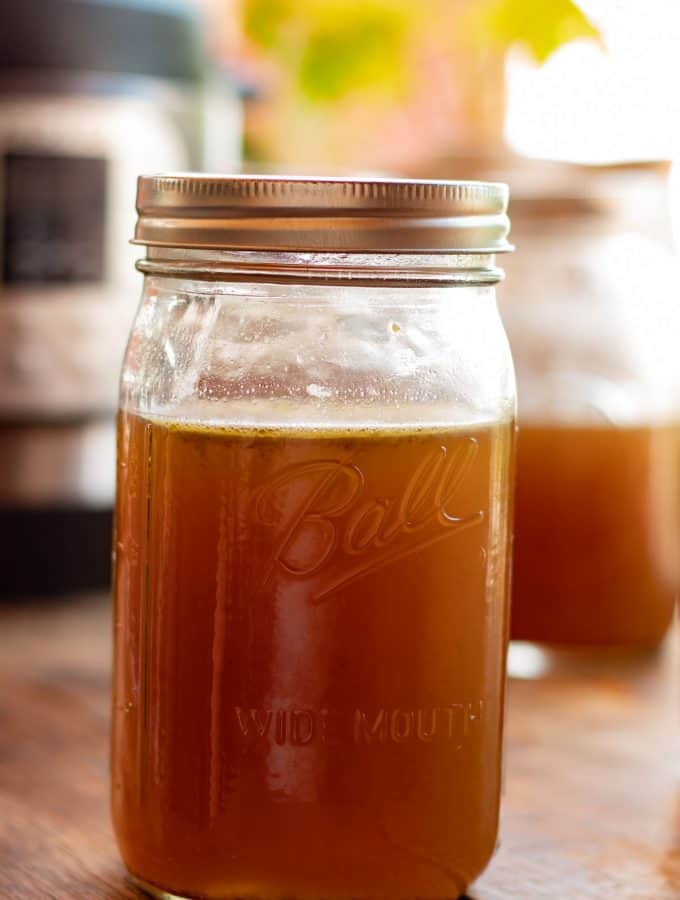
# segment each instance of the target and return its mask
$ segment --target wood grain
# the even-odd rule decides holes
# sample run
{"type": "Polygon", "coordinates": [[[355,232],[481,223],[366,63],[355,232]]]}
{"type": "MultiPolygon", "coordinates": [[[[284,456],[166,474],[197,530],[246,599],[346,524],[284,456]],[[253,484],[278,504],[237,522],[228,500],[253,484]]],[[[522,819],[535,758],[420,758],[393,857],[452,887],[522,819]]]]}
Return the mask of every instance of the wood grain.
{"type": "MultiPolygon", "coordinates": [[[[585,656],[527,658],[533,667],[548,666],[538,678],[511,680],[509,688],[506,777],[501,846],[489,869],[471,893],[473,900],[677,900],[680,896],[680,750],[678,744],[678,639],[669,641],[661,654],[643,659],[585,656]]],[[[109,609],[105,598],[90,598],[76,602],[0,610],[0,897],[4,900],[141,898],[141,894],[128,883],[117,856],[108,816],[108,729],[110,661],[109,609]]]]}

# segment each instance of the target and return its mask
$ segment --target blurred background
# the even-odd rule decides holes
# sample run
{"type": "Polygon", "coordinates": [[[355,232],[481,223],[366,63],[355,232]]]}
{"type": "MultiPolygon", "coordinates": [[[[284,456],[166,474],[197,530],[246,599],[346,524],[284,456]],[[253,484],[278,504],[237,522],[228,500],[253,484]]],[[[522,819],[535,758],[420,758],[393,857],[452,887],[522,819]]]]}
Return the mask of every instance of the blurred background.
{"type": "MultiPolygon", "coordinates": [[[[133,231],[135,178],[140,172],[182,170],[401,175],[412,177],[499,179],[511,183],[513,234],[521,251],[510,262],[501,300],[516,356],[525,413],[543,419],[561,389],[563,415],[626,423],[652,418],[673,421],[680,403],[673,336],[678,334],[675,233],[680,203],[672,161],[680,156],[680,5],[664,0],[395,0],[0,0],[0,593],[11,596],[91,589],[108,584],[117,376],[140,285],[129,240],[133,231]],[[600,311],[580,318],[565,343],[561,328],[576,294],[600,311]],[[590,374],[573,387],[579,365],[590,374]],[[556,302],[537,316],[547,297],[556,302]]],[[[671,568],[676,545],[664,552],[671,568]]]]}

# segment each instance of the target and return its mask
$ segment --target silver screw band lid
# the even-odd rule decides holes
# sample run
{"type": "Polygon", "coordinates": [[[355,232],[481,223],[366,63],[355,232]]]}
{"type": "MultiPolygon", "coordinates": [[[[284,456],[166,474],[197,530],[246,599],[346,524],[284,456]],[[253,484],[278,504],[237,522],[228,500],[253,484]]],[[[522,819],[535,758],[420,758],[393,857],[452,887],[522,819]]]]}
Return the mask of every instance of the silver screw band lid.
{"type": "Polygon", "coordinates": [[[260,176],[246,175],[170,174],[139,177],[137,201],[138,219],[133,243],[155,247],[205,249],[322,252],[396,252],[497,253],[509,250],[508,188],[505,184],[488,182],[407,180],[403,179],[260,176]]]}

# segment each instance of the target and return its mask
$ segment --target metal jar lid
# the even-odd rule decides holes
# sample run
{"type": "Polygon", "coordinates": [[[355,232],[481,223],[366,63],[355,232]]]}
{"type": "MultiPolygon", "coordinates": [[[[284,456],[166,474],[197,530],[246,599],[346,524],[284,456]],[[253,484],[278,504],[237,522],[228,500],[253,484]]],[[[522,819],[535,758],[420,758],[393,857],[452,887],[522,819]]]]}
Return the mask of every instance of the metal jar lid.
{"type": "Polygon", "coordinates": [[[508,187],[500,183],[464,181],[420,181],[400,179],[173,174],[139,177],[137,201],[138,218],[134,243],[148,246],[216,250],[339,252],[497,253],[512,249],[507,241],[509,222],[507,215],[508,187]]]}

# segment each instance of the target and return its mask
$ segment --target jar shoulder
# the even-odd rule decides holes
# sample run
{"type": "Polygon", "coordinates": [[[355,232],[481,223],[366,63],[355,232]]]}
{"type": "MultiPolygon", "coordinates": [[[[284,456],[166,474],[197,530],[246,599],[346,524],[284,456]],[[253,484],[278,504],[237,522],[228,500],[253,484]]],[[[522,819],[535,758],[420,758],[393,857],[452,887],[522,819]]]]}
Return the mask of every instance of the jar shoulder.
{"type": "Polygon", "coordinates": [[[187,418],[271,416],[314,422],[341,417],[379,421],[461,421],[510,419],[514,413],[514,374],[506,338],[491,287],[456,287],[431,289],[280,285],[231,285],[225,292],[216,286],[148,278],[127,351],[122,382],[122,406],[138,412],[187,418]]]}

